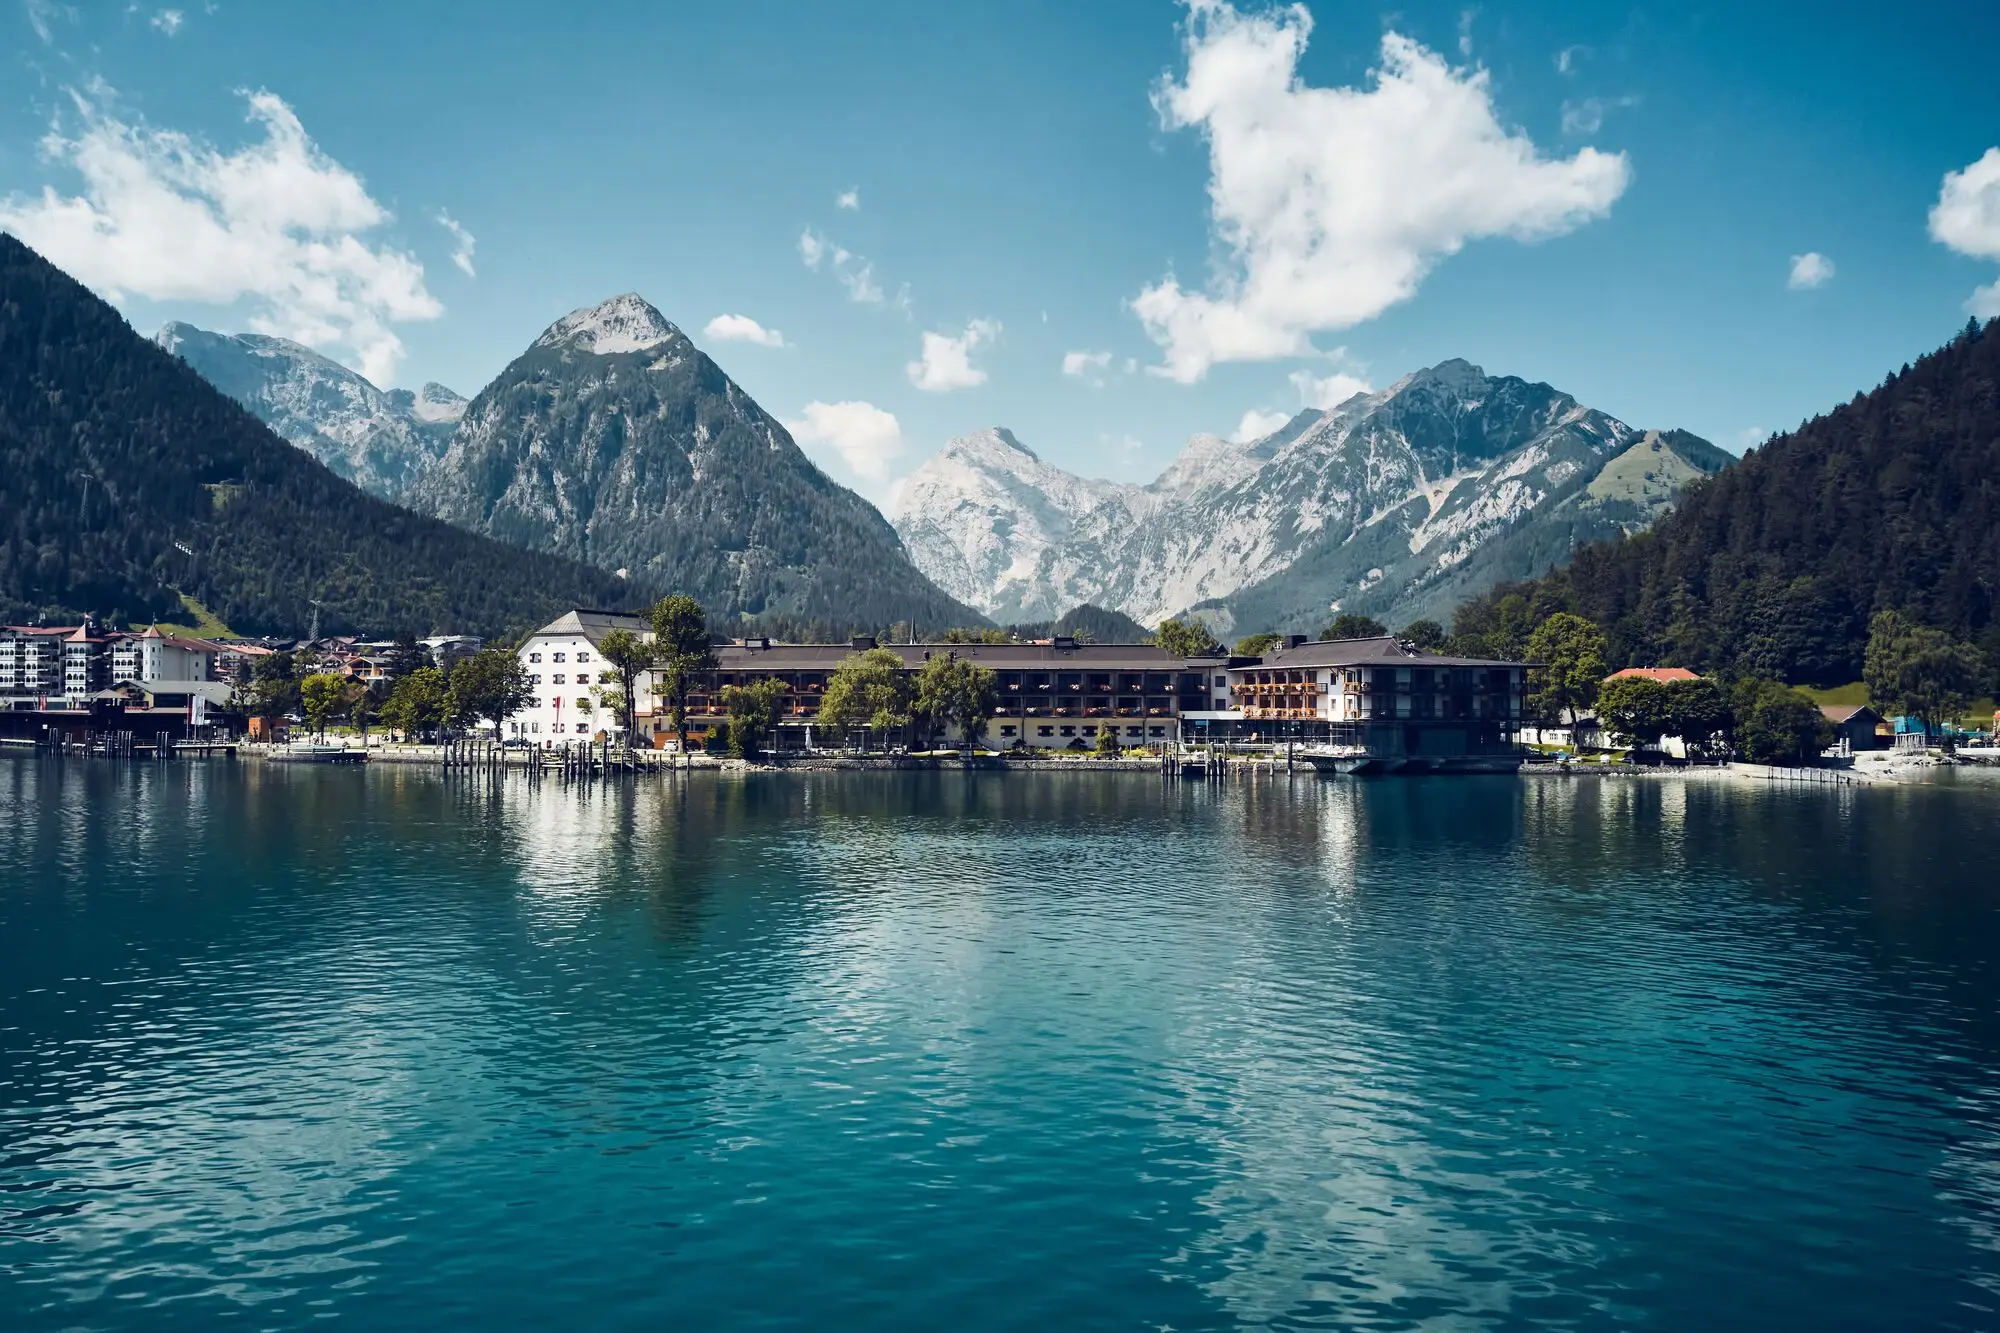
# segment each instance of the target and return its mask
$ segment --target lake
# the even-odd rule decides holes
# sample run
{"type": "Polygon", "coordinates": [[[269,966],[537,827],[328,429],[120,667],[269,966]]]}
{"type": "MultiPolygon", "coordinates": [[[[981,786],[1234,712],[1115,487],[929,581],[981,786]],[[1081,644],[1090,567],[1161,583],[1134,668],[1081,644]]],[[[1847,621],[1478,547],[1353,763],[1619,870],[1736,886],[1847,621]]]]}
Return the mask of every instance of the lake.
{"type": "Polygon", "coordinates": [[[2000,789],[1968,783],[1889,789],[1777,789],[1653,780],[1272,778],[1210,785],[1123,774],[770,774],[645,780],[592,787],[214,761],[170,765],[0,757],[0,1328],[967,1329],[1833,1329],[2000,1328],[2000,789]]]}

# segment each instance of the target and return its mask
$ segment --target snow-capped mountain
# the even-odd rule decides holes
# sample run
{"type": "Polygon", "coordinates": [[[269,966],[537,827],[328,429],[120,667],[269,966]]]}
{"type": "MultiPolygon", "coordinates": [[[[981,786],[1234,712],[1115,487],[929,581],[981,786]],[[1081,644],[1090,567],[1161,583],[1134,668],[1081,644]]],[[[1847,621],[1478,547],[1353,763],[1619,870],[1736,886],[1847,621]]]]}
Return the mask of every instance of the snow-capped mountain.
{"type": "Polygon", "coordinates": [[[914,567],[891,526],[866,500],[830,480],[804,456],[786,431],[658,310],[628,293],[554,322],[467,406],[445,453],[410,490],[408,503],[464,527],[535,550],[559,553],[628,575],[640,589],[691,591],[715,612],[784,613],[839,624],[882,625],[901,618],[934,627],[973,622],[978,616],[949,599],[914,567]]]}
{"type": "Polygon", "coordinates": [[[377,495],[400,501],[416,476],[442,454],[467,400],[441,384],[429,383],[417,391],[383,391],[354,371],[298,343],[272,336],[219,334],[178,322],[163,327],[154,339],[292,443],[312,454],[337,474],[377,495]]]}
{"type": "Polygon", "coordinates": [[[1084,601],[1117,609],[1147,624],[1196,606],[1223,627],[1315,630],[1336,606],[1404,619],[1503,578],[1531,571],[1513,567],[1562,536],[1601,535],[1651,522],[1685,481],[1721,468],[1729,456],[1692,436],[1644,434],[1551,388],[1453,360],[1408,376],[1380,393],[1357,396],[1329,411],[1304,410],[1272,435],[1242,443],[1197,435],[1159,478],[1145,487],[1083,480],[1042,462],[1005,432],[989,431],[955,440],[905,482],[897,525],[917,564],[954,594],[1000,620],[1043,618],[1084,601]]]}

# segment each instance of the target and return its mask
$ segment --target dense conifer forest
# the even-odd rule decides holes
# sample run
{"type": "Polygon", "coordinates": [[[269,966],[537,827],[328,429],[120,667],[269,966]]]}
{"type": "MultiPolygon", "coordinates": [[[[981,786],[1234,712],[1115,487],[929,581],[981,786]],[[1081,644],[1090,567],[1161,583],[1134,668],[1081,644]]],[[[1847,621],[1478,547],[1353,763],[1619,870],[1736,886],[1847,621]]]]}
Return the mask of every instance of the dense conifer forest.
{"type": "Polygon", "coordinates": [[[1988,662],[2000,662],[1996,588],[2000,588],[2000,321],[1970,324],[1946,346],[1889,376],[1882,385],[1754,450],[1738,465],[1689,487],[1673,512],[1645,534],[1578,547],[1567,565],[1537,579],[1503,585],[1459,607],[1453,630],[1462,649],[1517,656],[1528,633],[1555,611],[1573,611],[1599,624],[1609,637],[1611,666],[1668,664],[1824,686],[1860,680],[1872,613],[1891,609],[1981,647],[1988,662]]]}
{"type": "Polygon", "coordinates": [[[618,606],[635,599],[618,578],[562,558],[525,552],[368,496],[280,438],[179,360],[136,334],[116,311],[9,234],[0,234],[0,621],[71,620],[84,612],[113,621],[179,617],[185,592],[240,632],[303,633],[318,600],[323,630],[513,633],[539,624],[568,606],[618,606]]]}

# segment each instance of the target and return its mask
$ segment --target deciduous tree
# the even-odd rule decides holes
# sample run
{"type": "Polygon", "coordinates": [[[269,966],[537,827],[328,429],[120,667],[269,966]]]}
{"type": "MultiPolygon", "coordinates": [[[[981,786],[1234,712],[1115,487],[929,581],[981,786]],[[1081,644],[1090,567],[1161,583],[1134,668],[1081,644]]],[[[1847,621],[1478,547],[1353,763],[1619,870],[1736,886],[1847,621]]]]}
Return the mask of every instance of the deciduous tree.
{"type": "Polygon", "coordinates": [[[306,676],[298,685],[304,716],[309,727],[323,739],[326,726],[339,712],[345,700],[347,680],[337,673],[321,672],[306,676]]]}
{"type": "Polygon", "coordinates": [[[1342,640],[1383,637],[1387,635],[1387,629],[1380,621],[1368,616],[1352,613],[1342,613],[1334,618],[1320,633],[1321,640],[1342,640]]]}
{"type": "Polygon", "coordinates": [[[972,748],[982,736],[995,708],[997,694],[995,673],[960,658],[954,652],[931,656],[917,673],[914,686],[914,711],[932,731],[955,726],[965,747],[972,748]]]}
{"type": "Polygon", "coordinates": [[[858,727],[864,729],[863,745],[866,749],[866,729],[891,731],[909,724],[911,698],[910,685],[898,653],[878,647],[845,659],[832,673],[825,688],[818,713],[818,724],[841,734],[858,727]]]}
{"type": "Polygon", "coordinates": [[[462,659],[453,666],[449,678],[449,716],[454,722],[490,720],[498,734],[509,717],[532,703],[535,693],[527,672],[517,653],[504,648],[490,647],[462,659]]]}
{"type": "Polygon", "coordinates": [[[1156,636],[1157,646],[1174,657],[1183,658],[1209,656],[1221,653],[1222,646],[1207,625],[1198,619],[1191,617],[1187,619],[1168,619],[1162,622],[1156,636]]]}
{"type": "Polygon", "coordinates": [[[1233,651],[1238,656],[1260,657],[1270,652],[1283,642],[1283,636],[1275,632],[1267,631],[1246,636],[1238,640],[1233,651]]]}
{"type": "Polygon", "coordinates": [[[398,731],[408,740],[445,724],[449,702],[445,673],[437,667],[419,667],[395,682],[381,713],[385,724],[398,731]]]}
{"type": "Polygon", "coordinates": [[[608,666],[618,691],[615,707],[624,725],[627,746],[631,745],[636,725],[636,684],[640,676],[654,665],[657,655],[654,645],[625,629],[613,629],[605,634],[598,644],[599,655],[608,666]]]}
{"type": "Polygon", "coordinates": [[[1525,648],[1528,659],[1537,666],[1531,674],[1530,704],[1541,717],[1563,717],[1573,728],[1578,710],[1590,707],[1596,700],[1605,672],[1606,640],[1600,628],[1579,616],[1561,612],[1548,617],[1528,639],[1525,648]]]}
{"type": "Polygon", "coordinates": [[[714,669],[715,663],[705,609],[693,597],[679,593],[666,596],[651,609],[655,658],[662,673],[662,685],[681,750],[687,749],[687,700],[699,675],[714,669]]]}
{"type": "Polygon", "coordinates": [[[1641,749],[1655,748],[1670,729],[1667,687],[1661,683],[1646,677],[1622,676],[1603,681],[1597,701],[1598,716],[1619,743],[1641,749]]]}
{"type": "Polygon", "coordinates": [[[763,677],[748,684],[725,686],[720,695],[729,719],[729,746],[731,753],[747,758],[754,758],[775,729],[779,702],[787,688],[784,682],[774,677],[763,677]]]}
{"type": "Polygon", "coordinates": [[[1450,645],[1450,635],[1442,624],[1433,619],[1420,619],[1404,627],[1397,635],[1398,639],[1421,652],[1445,653],[1450,645]]]}
{"type": "Polygon", "coordinates": [[[1985,670],[1978,650],[1940,630],[1918,624],[1894,610],[1884,610],[1872,617],[1863,674],[1872,705],[1885,713],[1919,718],[1929,736],[1962,716],[1985,670]]]}
{"type": "Polygon", "coordinates": [[[1833,728],[1812,698],[1803,692],[1768,679],[1746,678],[1735,687],[1734,711],[1737,718],[1737,742],[1746,759],[1766,764],[1797,764],[1811,761],[1833,741],[1833,728]]]}

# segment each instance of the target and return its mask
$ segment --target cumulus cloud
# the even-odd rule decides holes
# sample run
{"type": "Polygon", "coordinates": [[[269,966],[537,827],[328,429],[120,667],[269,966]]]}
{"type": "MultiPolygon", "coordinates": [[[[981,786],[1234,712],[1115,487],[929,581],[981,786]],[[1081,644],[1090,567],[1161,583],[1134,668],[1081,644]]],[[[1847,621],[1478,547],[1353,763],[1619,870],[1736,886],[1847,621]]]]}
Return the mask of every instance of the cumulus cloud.
{"type": "MultiPolygon", "coordinates": [[[[1961,254],[1974,258],[2000,260],[2000,147],[1994,147],[1962,170],[1946,173],[1938,200],[1929,214],[1929,231],[1933,239],[1961,254]]],[[[1980,318],[2000,317],[2000,279],[1975,291],[1964,305],[1968,312],[1980,318]]]]}
{"type": "Polygon", "coordinates": [[[1254,408],[1245,412],[1230,438],[1235,443],[1246,443],[1268,436],[1281,427],[1290,419],[1282,412],[1266,411],[1254,408]]]}
{"type": "Polygon", "coordinates": [[[149,25],[169,37],[176,35],[184,21],[184,13],[176,9],[162,9],[151,18],[149,25]]]}
{"type": "Polygon", "coordinates": [[[1094,352],[1081,350],[1073,350],[1065,353],[1062,363],[1063,376],[1087,381],[1094,387],[1101,387],[1105,383],[1104,372],[1110,362],[1112,355],[1109,351],[1094,352]]]}
{"type": "Polygon", "coordinates": [[[1595,134],[1601,129],[1609,111],[1639,106],[1642,100],[1636,94],[1614,98],[1592,97],[1564,101],[1561,110],[1561,129],[1565,136],[1587,136],[1595,134]]]}
{"type": "Polygon", "coordinates": [[[906,373],[913,384],[920,389],[935,392],[978,386],[986,381],[987,373],[971,364],[971,353],[996,339],[1003,328],[997,320],[975,319],[969,322],[962,334],[955,337],[941,332],[927,331],[922,336],[920,359],[906,364],[906,373]]]}
{"type": "Polygon", "coordinates": [[[813,402],[806,404],[801,418],[783,423],[801,446],[830,445],[854,474],[873,480],[885,478],[890,466],[905,451],[897,417],[865,401],[813,402]]]}
{"type": "MultiPolygon", "coordinates": [[[[802,260],[809,269],[818,270],[824,264],[838,277],[853,302],[869,304],[883,304],[886,299],[883,289],[875,280],[872,263],[807,228],[800,235],[798,247],[802,260]]],[[[908,303],[907,285],[899,293],[895,303],[898,308],[906,308],[908,303]]]]}
{"type": "Polygon", "coordinates": [[[1184,383],[1200,380],[1214,363],[1295,356],[1311,351],[1310,332],[1354,326],[1413,296],[1430,269],[1474,239],[1502,236],[1529,241],[1565,233],[1607,213],[1631,178],[1627,158],[1586,147],[1570,158],[1545,158],[1525,135],[1501,126],[1485,70],[1455,67],[1414,41],[1393,32],[1383,36],[1380,65],[1366,87],[1318,88],[1304,85],[1297,71],[1313,22],[1303,6],[1245,16],[1223,2],[1194,7],[1185,26],[1186,77],[1163,83],[1154,99],[1166,128],[1199,127],[1209,143],[1211,221],[1227,260],[1208,292],[1188,291],[1172,275],[1140,292],[1131,305],[1166,356],[1156,372],[1184,383]]]}
{"type": "Polygon", "coordinates": [[[453,237],[454,245],[451,262],[468,277],[477,277],[472,259],[476,248],[476,239],[465,227],[450,216],[447,211],[440,209],[434,219],[453,237]]]}
{"type": "Polygon", "coordinates": [[[1816,251],[1791,256],[1788,285],[1791,290],[1807,290],[1819,287],[1831,279],[1836,271],[1833,261],[1816,251]]]}
{"type": "Polygon", "coordinates": [[[1302,406],[1326,410],[1338,407],[1357,394],[1367,394],[1373,392],[1371,387],[1364,379],[1340,371],[1326,376],[1316,376],[1308,370],[1298,370],[1289,375],[1290,381],[1299,394],[1302,406]]]}
{"type": "Polygon", "coordinates": [[[786,345],[782,333],[775,329],[766,329],[752,318],[738,314],[722,314],[711,319],[704,328],[704,336],[711,340],[741,342],[772,348],[781,348],[786,345]]]}
{"type": "Polygon", "coordinates": [[[363,374],[378,383],[390,383],[404,350],[390,324],[438,317],[443,308],[425,288],[423,266],[409,254],[365,238],[391,218],[357,176],[319,150],[288,105],[271,92],[248,93],[248,120],[262,128],[262,139],[229,154],[184,134],[123,122],[103,106],[71,92],[81,126],[72,138],[57,124],[41,144],[45,157],[81,176],[81,193],[68,197],[47,186],[39,196],[0,200],[0,224],[86,284],[119,299],[129,292],[154,300],[227,304],[246,301],[253,329],[322,348],[346,348],[363,374]]]}
{"type": "Polygon", "coordinates": [[[836,207],[842,209],[853,211],[858,211],[860,205],[858,187],[847,190],[839,194],[836,199],[836,207]]]}

